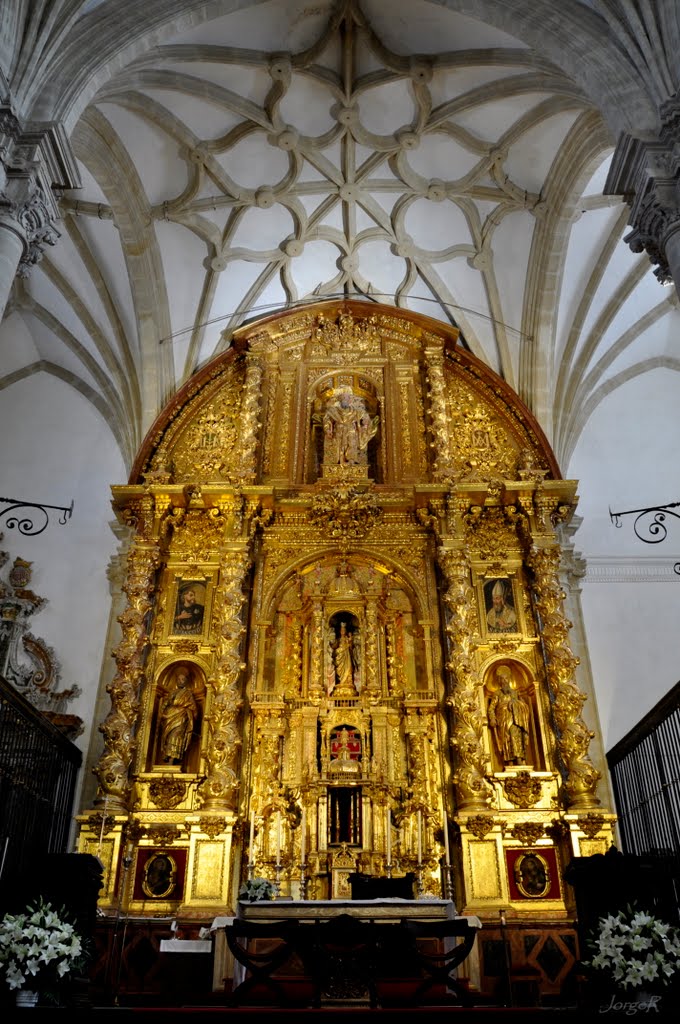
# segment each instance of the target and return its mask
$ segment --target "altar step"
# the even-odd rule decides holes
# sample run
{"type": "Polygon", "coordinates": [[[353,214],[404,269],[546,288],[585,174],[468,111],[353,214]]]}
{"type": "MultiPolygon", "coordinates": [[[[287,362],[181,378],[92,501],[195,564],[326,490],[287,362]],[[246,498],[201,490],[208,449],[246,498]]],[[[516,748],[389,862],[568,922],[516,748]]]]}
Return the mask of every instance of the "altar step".
{"type": "MultiPolygon", "coordinates": [[[[34,1024],[133,1024],[203,1024],[253,1024],[264,1017],[273,1024],[313,1024],[317,1021],[326,1021],[330,1024],[413,1024],[414,1018],[425,1018],[428,1024],[545,1024],[583,1024],[591,1018],[586,1010],[573,1007],[474,1007],[434,1006],[390,1008],[302,1008],[294,1009],[265,1006],[254,1006],[234,1008],[212,1005],[188,1006],[59,1008],[41,1007],[32,1008],[29,1019],[34,1024]]],[[[652,1013],[655,1022],[678,1024],[678,1007],[671,1010],[652,1013]]],[[[630,1011],[611,1011],[601,1018],[608,1024],[618,1024],[624,1020],[631,1022],[630,1011]]]]}

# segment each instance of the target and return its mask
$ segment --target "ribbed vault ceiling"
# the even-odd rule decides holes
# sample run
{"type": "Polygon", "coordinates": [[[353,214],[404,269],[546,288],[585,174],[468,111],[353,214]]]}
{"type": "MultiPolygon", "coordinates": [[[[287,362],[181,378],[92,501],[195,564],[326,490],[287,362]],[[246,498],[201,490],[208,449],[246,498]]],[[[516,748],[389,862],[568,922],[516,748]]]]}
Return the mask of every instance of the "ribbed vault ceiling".
{"type": "MultiPolygon", "coordinates": [[[[576,82],[519,39],[426,0],[363,0],[347,3],[272,0],[202,22],[148,47],[102,86],[80,117],[72,136],[84,187],[64,195],[62,238],[14,294],[13,312],[25,320],[36,358],[4,381],[45,369],[67,380],[94,403],[111,426],[128,466],[157,412],[187,377],[227,345],[237,325],[286,305],[340,294],[371,297],[459,325],[464,344],[517,390],[537,415],[564,470],[585,422],[605,395],[634,376],[660,366],[679,367],[670,343],[679,326],[675,290],[658,285],[646,255],[634,255],[625,244],[627,208],[602,192],[614,143],[598,112],[576,82]]],[[[118,0],[102,0],[85,8],[115,6],[118,0]]]]}

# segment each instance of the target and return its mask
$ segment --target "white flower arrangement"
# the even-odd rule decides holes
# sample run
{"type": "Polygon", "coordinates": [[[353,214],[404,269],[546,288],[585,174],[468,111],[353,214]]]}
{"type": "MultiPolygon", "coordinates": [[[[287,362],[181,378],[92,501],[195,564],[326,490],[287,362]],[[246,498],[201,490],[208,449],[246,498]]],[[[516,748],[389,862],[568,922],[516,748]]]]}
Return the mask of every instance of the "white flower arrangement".
{"type": "Polygon", "coordinates": [[[590,968],[600,977],[606,977],[614,986],[635,989],[643,987],[647,990],[669,985],[680,966],[680,934],[677,929],[641,910],[635,911],[629,906],[627,911],[600,918],[598,935],[587,945],[596,953],[589,961],[583,961],[583,965],[590,968]]]}
{"type": "Polygon", "coordinates": [[[55,988],[73,971],[84,964],[85,958],[82,940],[73,925],[65,917],[63,911],[61,915],[41,899],[38,904],[27,908],[26,912],[18,914],[5,914],[0,921],[0,971],[11,991],[25,987],[39,991],[48,991],[55,988]]]}
{"type": "Polygon", "coordinates": [[[276,884],[265,878],[256,877],[248,880],[242,884],[239,890],[239,899],[244,902],[251,902],[273,900],[277,894],[277,889],[276,884]]]}

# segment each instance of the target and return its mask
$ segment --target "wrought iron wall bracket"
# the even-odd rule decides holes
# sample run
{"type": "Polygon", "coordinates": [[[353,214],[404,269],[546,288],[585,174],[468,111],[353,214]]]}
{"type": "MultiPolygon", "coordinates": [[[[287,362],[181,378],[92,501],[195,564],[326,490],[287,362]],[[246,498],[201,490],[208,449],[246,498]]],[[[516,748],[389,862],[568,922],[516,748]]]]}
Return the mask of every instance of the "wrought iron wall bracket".
{"type": "MultiPolygon", "coordinates": [[[[680,501],[663,505],[618,512],[613,512],[609,509],[610,518],[617,529],[623,527],[622,517],[633,515],[636,517],[633,526],[635,535],[643,542],[649,544],[657,544],[663,542],[668,534],[668,529],[665,523],[667,515],[680,520],[680,512],[671,511],[680,507],[680,501]]],[[[680,561],[673,564],[674,572],[680,576],[680,561]]]]}
{"type": "Polygon", "coordinates": [[[19,533],[26,536],[34,536],[43,532],[50,522],[49,511],[59,512],[58,525],[65,525],[72,515],[74,506],[74,500],[66,507],[0,497],[0,503],[9,506],[0,510],[0,521],[4,520],[4,525],[10,529],[18,529],[19,533]]]}

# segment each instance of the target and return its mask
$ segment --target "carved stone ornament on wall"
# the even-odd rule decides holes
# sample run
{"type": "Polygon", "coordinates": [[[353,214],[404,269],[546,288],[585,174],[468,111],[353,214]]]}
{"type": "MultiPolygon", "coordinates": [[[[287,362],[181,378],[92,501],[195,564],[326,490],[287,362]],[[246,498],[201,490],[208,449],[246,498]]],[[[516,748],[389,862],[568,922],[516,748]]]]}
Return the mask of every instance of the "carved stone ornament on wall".
{"type": "MultiPolygon", "coordinates": [[[[29,632],[30,619],[46,605],[47,601],[28,588],[32,573],[32,563],[17,557],[9,570],[8,583],[0,582],[0,674],[25,698],[69,738],[73,740],[83,732],[83,722],[80,717],[67,713],[67,704],[81,693],[80,688],[76,685],[61,691],[57,689],[60,679],[60,666],[54,651],[42,640],[29,632]]],[[[8,561],[7,552],[0,552],[0,567],[8,561]]]]}

